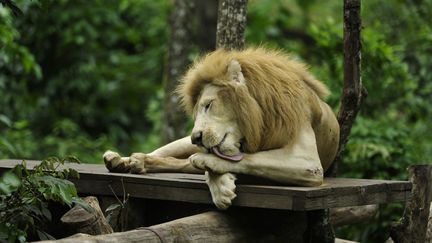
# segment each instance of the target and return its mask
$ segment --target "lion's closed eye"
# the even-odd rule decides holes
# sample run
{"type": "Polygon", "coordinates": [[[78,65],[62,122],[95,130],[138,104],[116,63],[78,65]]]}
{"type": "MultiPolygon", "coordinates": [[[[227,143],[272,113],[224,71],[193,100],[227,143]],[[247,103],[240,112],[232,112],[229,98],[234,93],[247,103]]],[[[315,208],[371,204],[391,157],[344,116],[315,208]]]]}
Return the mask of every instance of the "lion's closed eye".
{"type": "Polygon", "coordinates": [[[207,103],[204,108],[205,112],[208,112],[209,108],[210,109],[213,102],[214,101],[211,101],[207,103]]]}

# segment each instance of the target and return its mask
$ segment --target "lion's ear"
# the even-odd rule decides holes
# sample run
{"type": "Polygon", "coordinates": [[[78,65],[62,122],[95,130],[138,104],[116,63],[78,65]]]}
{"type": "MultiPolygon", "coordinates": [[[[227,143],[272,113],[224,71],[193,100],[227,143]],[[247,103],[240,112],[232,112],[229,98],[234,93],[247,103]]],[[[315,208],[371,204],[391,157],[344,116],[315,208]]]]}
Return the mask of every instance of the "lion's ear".
{"type": "Polygon", "coordinates": [[[240,63],[236,60],[232,60],[229,65],[228,68],[228,74],[232,81],[233,81],[239,84],[245,84],[246,82],[241,69],[240,63]]]}

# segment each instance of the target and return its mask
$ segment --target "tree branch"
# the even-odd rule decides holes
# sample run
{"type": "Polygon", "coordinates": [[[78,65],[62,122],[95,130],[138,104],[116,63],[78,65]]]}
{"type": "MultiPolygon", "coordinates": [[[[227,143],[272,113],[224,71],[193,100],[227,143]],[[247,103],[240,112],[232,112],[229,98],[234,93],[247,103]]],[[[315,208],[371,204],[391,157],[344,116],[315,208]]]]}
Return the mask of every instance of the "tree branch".
{"type": "Polygon", "coordinates": [[[361,105],[363,99],[367,94],[367,90],[363,87],[361,79],[361,14],[361,0],[344,0],[344,81],[343,94],[341,100],[341,105],[338,116],[338,119],[340,127],[340,137],[339,148],[333,165],[327,173],[331,176],[336,176],[338,165],[342,159],[342,153],[344,152],[349,136],[351,129],[361,105]]]}

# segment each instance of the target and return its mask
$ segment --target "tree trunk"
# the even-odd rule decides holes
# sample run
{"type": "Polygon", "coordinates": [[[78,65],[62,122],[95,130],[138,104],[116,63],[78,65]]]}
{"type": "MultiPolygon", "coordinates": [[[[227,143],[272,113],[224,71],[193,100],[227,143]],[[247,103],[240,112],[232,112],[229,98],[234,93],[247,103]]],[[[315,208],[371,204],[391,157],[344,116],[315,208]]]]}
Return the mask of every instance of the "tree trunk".
{"type": "Polygon", "coordinates": [[[194,30],[194,35],[196,40],[195,42],[198,46],[200,52],[207,52],[215,50],[216,46],[216,28],[217,24],[218,4],[218,0],[195,0],[195,14],[197,18],[197,24],[194,30]]]}
{"type": "Polygon", "coordinates": [[[331,168],[328,170],[327,175],[334,176],[336,175],[338,165],[342,159],[342,155],[349,137],[350,132],[360,107],[363,97],[367,95],[366,89],[363,87],[361,79],[361,0],[344,0],[344,5],[343,9],[344,13],[344,81],[343,94],[341,98],[341,105],[338,117],[340,128],[340,137],[339,148],[334,162],[331,168]]]}
{"type": "Polygon", "coordinates": [[[393,226],[390,231],[391,237],[395,243],[422,242],[425,242],[430,210],[430,208],[432,197],[432,165],[414,165],[416,166],[409,166],[410,180],[413,184],[411,199],[406,204],[406,205],[403,217],[400,223],[393,226]]]}
{"type": "Polygon", "coordinates": [[[246,26],[247,0],[219,0],[218,20],[217,24],[216,45],[217,48],[224,48],[228,50],[243,49],[245,44],[245,38],[244,33],[246,26]]]}
{"type": "Polygon", "coordinates": [[[167,74],[164,81],[165,96],[164,103],[163,144],[165,144],[182,137],[186,136],[187,117],[179,104],[179,97],[174,91],[178,84],[180,79],[190,62],[188,58],[192,45],[192,23],[191,18],[194,9],[194,5],[193,1],[185,0],[176,0],[170,17],[170,32],[169,49],[167,69],[167,74]]]}
{"type": "Polygon", "coordinates": [[[84,201],[89,204],[89,206],[95,210],[92,214],[79,206],[74,207],[61,217],[61,221],[64,226],[68,232],[67,236],[68,235],[79,233],[94,235],[109,234],[114,232],[111,227],[108,223],[102,212],[98,201],[96,197],[84,197],[84,201]]]}

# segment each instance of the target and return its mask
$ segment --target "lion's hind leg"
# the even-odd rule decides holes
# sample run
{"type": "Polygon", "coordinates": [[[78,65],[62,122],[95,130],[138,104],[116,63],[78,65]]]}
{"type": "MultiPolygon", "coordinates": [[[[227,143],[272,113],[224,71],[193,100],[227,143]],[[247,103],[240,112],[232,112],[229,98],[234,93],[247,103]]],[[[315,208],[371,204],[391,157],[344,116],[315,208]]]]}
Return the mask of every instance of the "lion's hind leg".
{"type": "Polygon", "coordinates": [[[232,204],[232,200],[236,197],[235,190],[236,187],[235,182],[236,178],[234,174],[230,173],[219,174],[214,172],[206,171],[205,175],[206,177],[206,183],[208,184],[212,197],[213,202],[218,208],[223,210],[228,208],[232,204]]]}

